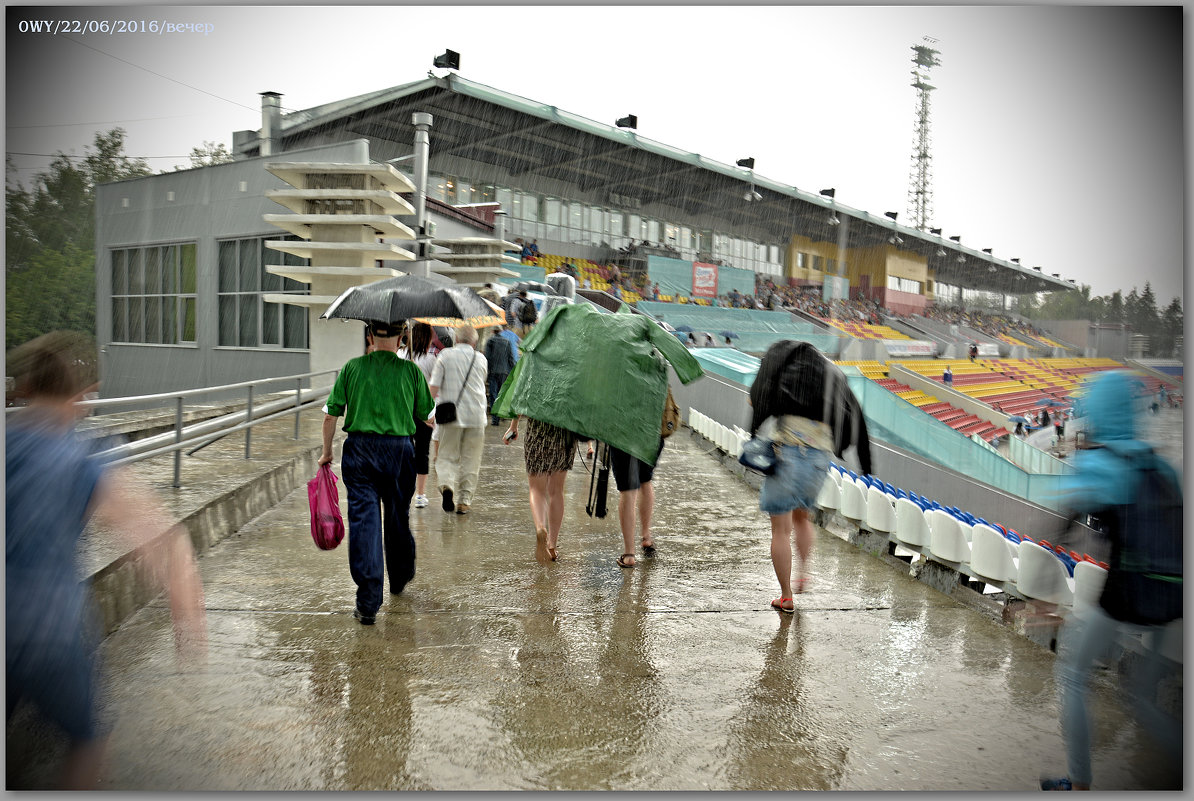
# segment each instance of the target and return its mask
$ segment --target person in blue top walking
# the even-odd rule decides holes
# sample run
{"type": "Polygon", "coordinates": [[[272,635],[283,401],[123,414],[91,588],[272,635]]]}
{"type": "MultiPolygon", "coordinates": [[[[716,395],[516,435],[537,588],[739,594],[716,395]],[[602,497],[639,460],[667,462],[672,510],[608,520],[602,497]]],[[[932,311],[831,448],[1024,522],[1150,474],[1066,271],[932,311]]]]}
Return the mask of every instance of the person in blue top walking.
{"type": "Polygon", "coordinates": [[[77,544],[92,514],[122,539],[140,573],[157,577],[168,587],[179,655],[187,660],[202,659],[206,648],[206,624],[202,586],[190,540],[182,526],[174,525],[149,493],[120,468],[108,468],[91,456],[93,448],[74,431],[84,393],[95,387],[95,346],[73,332],[56,332],[39,337],[8,353],[7,365],[23,405],[6,422],[5,611],[7,717],[23,702],[30,702],[68,737],[70,743],[59,779],[62,789],[91,789],[97,783],[107,735],[98,718],[98,682],[94,651],[101,636],[87,583],[80,582],[77,544]]]}
{"type": "Polygon", "coordinates": [[[1098,375],[1081,401],[1081,414],[1085,416],[1087,440],[1076,452],[1075,473],[1063,478],[1064,505],[1077,514],[1096,514],[1111,540],[1110,568],[1098,603],[1074,612],[1064,625],[1057,668],[1063,737],[1066,745],[1069,773],[1065,778],[1041,778],[1042,790],[1088,790],[1091,786],[1091,727],[1086,703],[1087,687],[1094,665],[1124,633],[1144,631],[1149,647],[1133,688],[1133,706],[1145,732],[1155,739],[1154,753],[1170,759],[1181,787],[1182,724],[1159,708],[1155,700],[1162,664],[1159,656],[1168,632],[1162,624],[1181,615],[1181,489],[1176,472],[1137,435],[1138,418],[1143,411],[1144,386],[1128,372],[1116,370],[1098,375]]]}

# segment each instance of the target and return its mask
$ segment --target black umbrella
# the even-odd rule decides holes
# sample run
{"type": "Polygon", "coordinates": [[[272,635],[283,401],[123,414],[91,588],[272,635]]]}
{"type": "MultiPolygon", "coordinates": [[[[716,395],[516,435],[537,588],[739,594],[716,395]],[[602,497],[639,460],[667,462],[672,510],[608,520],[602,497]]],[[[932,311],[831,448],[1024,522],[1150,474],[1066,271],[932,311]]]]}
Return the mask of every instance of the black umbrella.
{"type": "Polygon", "coordinates": [[[740,338],[740,335],[734,332],[728,330],[719,332],[719,335],[725,338],[740,338]]]}
{"type": "Polygon", "coordinates": [[[320,317],[329,319],[338,318],[383,322],[393,324],[415,317],[448,317],[466,319],[493,316],[493,309],[472,289],[447,281],[439,276],[432,278],[410,275],[404,275],[350,288],[340,295],[320,317]]]}

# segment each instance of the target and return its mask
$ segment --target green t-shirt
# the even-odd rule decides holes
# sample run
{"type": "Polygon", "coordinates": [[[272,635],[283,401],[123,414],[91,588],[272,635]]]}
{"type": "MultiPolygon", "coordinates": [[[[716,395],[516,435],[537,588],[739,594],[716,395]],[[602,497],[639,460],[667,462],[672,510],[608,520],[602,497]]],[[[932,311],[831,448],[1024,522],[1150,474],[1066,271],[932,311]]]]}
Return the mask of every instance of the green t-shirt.
{"type": "Polygon", "coordinates": [[[341,369],[327,402],[327,413],[334,417],[345,416],[343,430],[349,433],[368,433],[411,436],[416,432],[415,419],[425,420],[430,414],[434,405],[426,379],[416,364],[388,351],[376,351],[351,360],[341,369]]]}

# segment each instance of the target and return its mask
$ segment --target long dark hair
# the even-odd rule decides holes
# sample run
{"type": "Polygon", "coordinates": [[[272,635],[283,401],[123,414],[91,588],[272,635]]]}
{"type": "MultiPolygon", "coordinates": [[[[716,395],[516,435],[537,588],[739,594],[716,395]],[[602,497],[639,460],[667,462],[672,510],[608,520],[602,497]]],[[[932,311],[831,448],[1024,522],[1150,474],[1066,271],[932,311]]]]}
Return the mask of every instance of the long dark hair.
{"type": "Polygon", "coordinates": [[[411,335],[410,354],[412,359],[427,354],[430,349],[433,333],[432,327],[426,323],[416,322],[411,331],[411,335]]]}

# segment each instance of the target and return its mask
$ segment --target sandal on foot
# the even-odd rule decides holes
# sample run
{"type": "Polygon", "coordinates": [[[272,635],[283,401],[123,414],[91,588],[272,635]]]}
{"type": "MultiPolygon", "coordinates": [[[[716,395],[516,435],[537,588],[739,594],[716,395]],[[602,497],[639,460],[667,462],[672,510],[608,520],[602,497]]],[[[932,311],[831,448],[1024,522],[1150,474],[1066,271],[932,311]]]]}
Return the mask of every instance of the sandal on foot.
{"type": "Polygon", "coordinates": [[[627,561],[635,559],[635,555],[631,553],[627,553],[619,556],[616,561],[620,568],[631,568],[635,567],[635,561],[627,561]]]}
{"type": "Polygon", "coordinates": [[[795,609],[793,597],[785,597],[772,600],[771,602],[771,606],[782,612],[790,614],[794,613],[795,609]],[[790,602],[791,606],[787,606],[790,602]]]}
{"type": "Polygon", "coordinates": [[[794,590],[794,594],[801,594],[805,592],[808,581],[807,577],[801,577],[796,580],[794,590]]]}
{"type": "Polygon", "coordinates": [[[655,553],[656,549],[653,542],[649,543],[643,542],[641,545],[644,555],[649,556],[653,555],[655,553]]]}
{"type": "Polygon", "coordinates": [[[547,550],[550,561],[556,561],[558,556],[556,548],[548,546],[547,550]]]}

